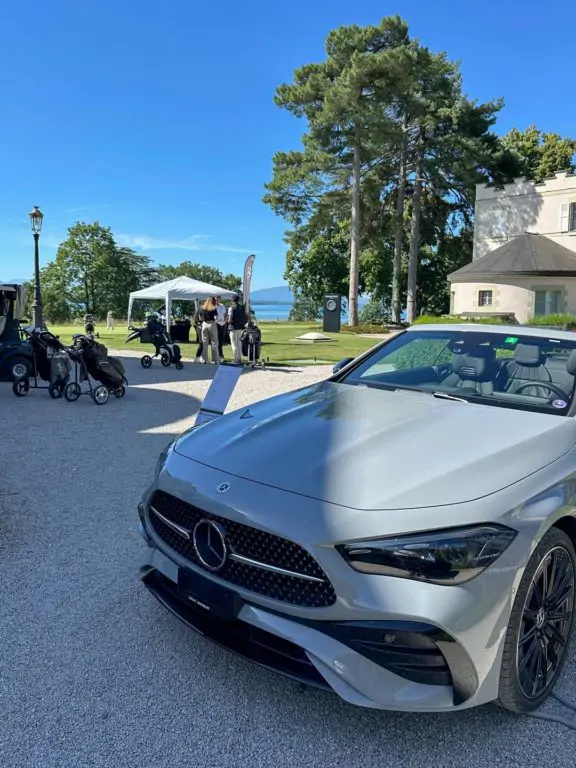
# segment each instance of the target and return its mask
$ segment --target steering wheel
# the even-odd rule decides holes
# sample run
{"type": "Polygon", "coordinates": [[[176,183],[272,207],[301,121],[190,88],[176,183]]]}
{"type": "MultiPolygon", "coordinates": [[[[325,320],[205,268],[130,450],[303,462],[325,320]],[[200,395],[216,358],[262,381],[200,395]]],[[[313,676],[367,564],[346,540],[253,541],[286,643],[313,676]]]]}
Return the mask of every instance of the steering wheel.
{"type": "Polygon", "coordinates": [[[558,386],[550,382],[538,381],[533,381],[521,383],[515,390],[515,394],[520,394],[523,390],[536,387],[544,389],[556,395],[560,398],[567,401],[569,400],[569,396],[558,386]]]}

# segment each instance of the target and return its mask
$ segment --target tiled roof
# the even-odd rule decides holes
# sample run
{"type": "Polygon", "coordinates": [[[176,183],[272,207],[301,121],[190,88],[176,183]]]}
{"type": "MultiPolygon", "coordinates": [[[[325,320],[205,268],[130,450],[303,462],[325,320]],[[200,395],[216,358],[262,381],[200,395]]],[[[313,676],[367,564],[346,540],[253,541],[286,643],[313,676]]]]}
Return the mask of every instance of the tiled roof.
{"type": "Polygon", "coordinates": [[[528,233],[512,239],[490,253],[471,262],[448,276],[449,281],[454,282],[461,280],[468,280],[475,277],[484,278],[507,275],[576,276],[576,254],[563,246],[542,235],[528,233]]]}

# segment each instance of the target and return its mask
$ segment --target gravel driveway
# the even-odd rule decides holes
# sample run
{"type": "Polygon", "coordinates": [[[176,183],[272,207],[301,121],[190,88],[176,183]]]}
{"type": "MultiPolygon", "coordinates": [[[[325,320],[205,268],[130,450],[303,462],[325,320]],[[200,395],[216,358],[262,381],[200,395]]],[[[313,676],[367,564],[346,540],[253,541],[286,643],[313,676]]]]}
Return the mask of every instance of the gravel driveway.
{"type": "MultiPolygon", "coordinates": [[[[166,612],[139,583],[138,566],[145,547],[137,531],[136,506],[161,449],[172,436],[191,424],[215,368],[186,364],[183,371],[162,368],[156,361],[150,371],[142,371],[135,356],[124,355],[130,384],[126,398],[97,408],[86,396],[74,404],[51,400],[46,391],[31,391],[27,398],[15,399],[8,384],[0,384],[0,409],[3,431],[0,476],[0,765],[7,768],[66,768],[74,766],[101,768],[178,768],[182,766],[225,768],[308,768],[338,766],[357,768],[460,768],[575,766],[576,733],[555,723],[513,716],[491,707],[450,715],[411,715],[356,709],[327,693],[308,690],[258,668],[202,639],[166,612]]],[[[322,379],[329,368],[308,368],[301,371],[256,371],[243,374],[232,404],[237,406],[322,379]]],[[[576,665],[572,656],[558,689],[576,700],[576,665]]],[[[552,700],[544,711],[562,711],[552,700]]]]}

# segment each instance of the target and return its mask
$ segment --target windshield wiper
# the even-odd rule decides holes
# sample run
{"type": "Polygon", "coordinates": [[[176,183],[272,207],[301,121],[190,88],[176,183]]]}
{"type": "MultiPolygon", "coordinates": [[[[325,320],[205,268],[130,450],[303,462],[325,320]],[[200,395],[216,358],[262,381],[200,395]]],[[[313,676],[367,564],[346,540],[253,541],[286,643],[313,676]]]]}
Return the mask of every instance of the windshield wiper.
{"type": "Polygon", "coordinates": [[[433,397],[440,399],[444,399],[448,400],[461,402],[466,403],[470,403],[467,399],[459,397],[442,392],[433,392],[433,397]]]}

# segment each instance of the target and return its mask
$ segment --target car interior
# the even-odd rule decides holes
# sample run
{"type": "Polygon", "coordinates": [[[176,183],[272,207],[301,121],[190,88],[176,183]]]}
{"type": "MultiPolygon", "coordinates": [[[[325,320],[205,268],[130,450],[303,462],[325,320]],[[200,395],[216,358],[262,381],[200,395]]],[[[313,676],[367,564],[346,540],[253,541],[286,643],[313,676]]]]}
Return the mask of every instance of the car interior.
{"type": "Polygon", "coordinates": [[[365,384],[376,383],[413,387],[422,390],[430,390],[464,398],[471,396],[497,400],[501,403],[532,406],[552,405],[556,411],[566,411],[572,400],[576,378],[576,347],[563,343],[553,343],[545,338],[540,345],[537,340],[524,341],[508,348],[500,348],[492,341],[474,344],[460,338],[447,342],[437,358],[442,361],[429,365],[383,370],[375,365],[365,371],[360,380],[365,384]]]}

